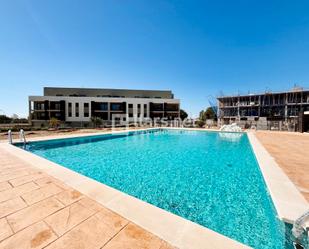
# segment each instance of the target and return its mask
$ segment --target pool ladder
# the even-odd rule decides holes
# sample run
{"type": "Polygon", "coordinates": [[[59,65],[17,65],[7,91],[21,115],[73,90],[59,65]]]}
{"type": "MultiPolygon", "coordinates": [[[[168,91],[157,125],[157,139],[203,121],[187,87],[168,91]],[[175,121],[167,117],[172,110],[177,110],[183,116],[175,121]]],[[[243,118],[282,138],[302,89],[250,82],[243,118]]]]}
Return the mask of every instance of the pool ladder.
{"type": "Polygon", "coordinates": [[[25,146],[27,142],[26,140],[25,133],[23,129],[20,129],[19,135],[21,143],[22,141],[25,146]]]}
{"type": "MultiPolygon", "coordinates": [[[[26,139],[25,134],[23,129],[20,129],[19,136],[21,143],[22,141],[25,146],[27,142],[26,139]]],[[[12,131],[10,130],[8,130],[8,140],[9,144],[12,144],[13,142],[12,131]]]]}
{"type": "Polygon", "coordinates": [[[294,248],[296,249],[300,248],[304,248],[303,246],[298,243],[298,242],[301,238],[302,235],[306,233],[306,229],[304,225],[304,223],[308,218],[309,220],[309,210],[308,210],[298,218],[295,221],[293,225],[292,232],[293,236],[294,236],[296,241],[292,244],[294,244],[294,248]]]}

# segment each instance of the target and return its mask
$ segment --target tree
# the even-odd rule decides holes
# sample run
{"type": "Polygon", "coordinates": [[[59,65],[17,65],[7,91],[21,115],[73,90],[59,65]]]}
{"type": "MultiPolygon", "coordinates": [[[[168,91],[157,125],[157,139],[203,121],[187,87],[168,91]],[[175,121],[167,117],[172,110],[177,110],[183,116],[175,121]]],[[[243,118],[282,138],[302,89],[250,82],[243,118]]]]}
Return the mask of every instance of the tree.
{"type": "Polygon", "coordinates": [[[17,118],[19,119],[14,119],[10,122],[15,123],[28,123],[29,122],[28,119],[24,118],[17,118]]]}
{"type": "Polygon", "coordinates": [[[205,123],[205,121],[198,119],[195,123],[197,126],[201,128],[204,127],[205,123]]]}
{"type": "Polygon", "coordinates": [[[199,116],[199,118],[197,122],[196,123],[199,127],[203,127],[205,124],[207,119],[217,120],[215,119],[217,119],[216,114],[211,107],[209,107],[204,111],[205,110],[200,111],[199,116]]]}
{"type": "Polygon", "coordinates": [[[0,124],[7,124],[16,123],[14,124],[19,123],[28,123],[28,119],[23,118],[19,118],[18,115],[14,114],[13,113],[12,117],[9,117],[5,115],[0,115],[0,124]]]}
{"type": "Polygon", "coordinates": [[[60,120],[56,119],[58,118],[52,117],[49,121],[49,126],[52,128],[58,129],[58,128],[60,124],[60,120]]]}
{"type": "Polygon", "coordinates": [[[196,125],[199,127],[203,127],[205,124],[206,119],[205,112],[203,109],[202,111],[200,111],[198,120],[196,121],[196,125]]]}
{"type": "Polygon", "coordinates": [[[216,119],[217,117],[217,116],[212,107],[208,107],[205,112],[205,118],[208,119],[216,119]]]}
{"type": "Polygon", "coordinates": [[[91,121],[93,124],[94,128],[98,127],[98,126],[102,125],[103,121],[100,117],[93,116],[91,117],[91,121]]]}
{"type": "Polygon", "coordinates": [[[6,116],[7,115],[0,115],[0,123],[5,124],[11,123],[12,121],[12,119],[11,118],[6,116]]]}
{"type": "Polygon", "coordinates": [[[182,109],[180,109],[180,119],[183,120],[187,118],[188,116],[187,112],[182,109]]]}
{"type": "Polygon", "coordinates": [[[203,109],[201,112],[200,110],[199,117],[200,122],[201,121],[205,121],[206,119],[205,112],[203,109]]]}
{"type": "Polygon", "coordinates": [[[208,119],[216,119],[216,114],[211,107],[209,107],[205,110],[207,111],[202,110],[199,115],[199,120],[206,121],[208,119]]]}

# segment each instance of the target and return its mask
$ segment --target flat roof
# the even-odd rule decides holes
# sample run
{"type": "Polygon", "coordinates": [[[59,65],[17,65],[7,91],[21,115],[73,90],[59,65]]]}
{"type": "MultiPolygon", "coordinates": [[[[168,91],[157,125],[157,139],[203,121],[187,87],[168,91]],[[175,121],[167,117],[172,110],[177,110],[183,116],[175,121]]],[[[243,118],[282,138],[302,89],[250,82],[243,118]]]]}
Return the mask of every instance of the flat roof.
{"type": "Polygon", "coordinates": [[[139,97],[154,98],[158,97],[163,98],[175,98],[171,90],[144,90],[126,89],[122,89],[100,88],[78,88],[56,87],[44,87],[44,96],[70,96],[74,95],[81,96],[98,97],[96,96],[116,97],[114,96],[121,97],[139,97]]]}

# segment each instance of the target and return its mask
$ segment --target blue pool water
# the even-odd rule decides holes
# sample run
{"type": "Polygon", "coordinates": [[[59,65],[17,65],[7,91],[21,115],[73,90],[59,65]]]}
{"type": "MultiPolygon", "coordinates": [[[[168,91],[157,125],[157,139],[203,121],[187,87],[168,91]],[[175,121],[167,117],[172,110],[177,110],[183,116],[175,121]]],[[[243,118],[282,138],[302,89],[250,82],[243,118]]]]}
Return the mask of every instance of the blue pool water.
{"type": "Polygon", "coordinates": [[[246,134],[236,134],[213,132],[169,130],[158,130],[151,132],[143,132],[118,135],[110,135],[30,143],[26,149],[34,153],[89,177],[164,209],[258,249],[270,248],[275,249],[290,248],[285,238],[285,224],[276,218],[276,213],[266,188],[260,171],[246,134]]]}

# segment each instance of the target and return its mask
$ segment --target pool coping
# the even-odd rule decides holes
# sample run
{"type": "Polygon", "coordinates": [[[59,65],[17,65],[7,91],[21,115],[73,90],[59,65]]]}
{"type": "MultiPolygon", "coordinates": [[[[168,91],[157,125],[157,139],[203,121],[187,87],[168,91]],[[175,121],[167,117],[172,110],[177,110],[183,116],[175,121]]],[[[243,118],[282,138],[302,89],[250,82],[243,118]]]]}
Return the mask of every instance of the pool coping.
{"type": "MultiPolygon", "coordinates": [[[[303,196],[289,178],[280,167],[275,160],[264,147],[260,141],[258,140],[253,131],[248,131],[247,135],[256,158],[268,190],[278,215],[278,218],[288,223],[293,224],[293,222],[307,211],[309,210],[309,204],[303,196]]],[[[304,228],[309,228],[309,220],[308,220],[303,224],[304,228]]]]}
{"type": "MultiPolygon", "coordinates": [[[[234,248],[250,248],[250,247],[205,227],[150,204],[122,192],[78,173],[67,168],[10,144],[6,143],[0,143],[0,147],[10,153],[46,173],[54,177],[113,211],[119,214],[150,232],[158,236],[177,248],[207,248],[211,249],[234,248]]],[[[157,129],[165,129],[161,127],[147,129],[111,131],[99,133],[73,134],[30,138],[29,141],[40,141],[69,138],[95,136],[121,133],[135,131],[143,131],[157,129]]],[[[195,129],[189,128],[189,130],[200,130],[207,131],[204,129],[195,129]]]]}

